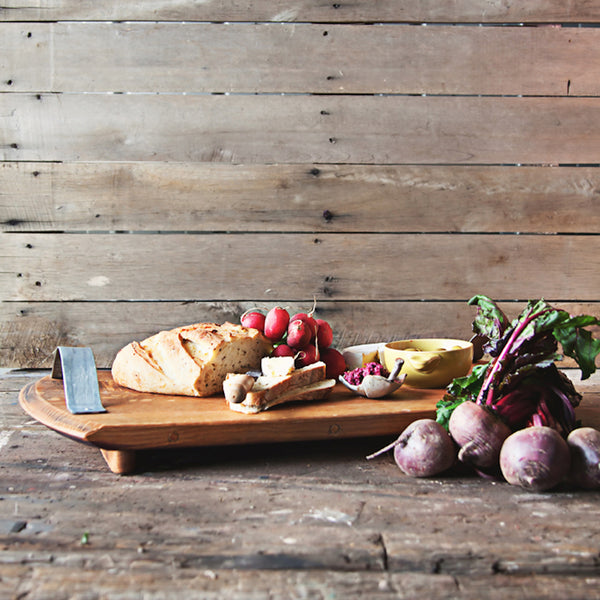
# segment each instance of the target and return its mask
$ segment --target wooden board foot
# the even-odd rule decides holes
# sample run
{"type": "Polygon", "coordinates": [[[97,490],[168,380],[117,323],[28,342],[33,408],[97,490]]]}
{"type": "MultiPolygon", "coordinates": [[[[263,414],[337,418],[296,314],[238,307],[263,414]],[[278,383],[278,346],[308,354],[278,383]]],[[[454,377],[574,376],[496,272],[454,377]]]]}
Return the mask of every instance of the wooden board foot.
{"type": "Polygon", "coordinates": [[[120,474],[127,474],[132,472],[135,467],[135,451],[129,450],[109,450],[101,449],[101,453],[110,469],[113,473],[120,474]]]}

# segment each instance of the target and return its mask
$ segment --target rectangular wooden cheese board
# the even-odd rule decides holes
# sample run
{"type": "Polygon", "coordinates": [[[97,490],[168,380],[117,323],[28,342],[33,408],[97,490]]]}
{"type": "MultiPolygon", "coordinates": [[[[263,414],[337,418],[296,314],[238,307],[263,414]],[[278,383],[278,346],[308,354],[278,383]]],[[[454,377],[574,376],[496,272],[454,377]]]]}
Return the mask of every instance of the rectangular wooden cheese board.
{"type": "Polygon", "coordinates": [[[66,408],[63,381],[46,376],[22,389],[19,396],[20,405],[30,416],[46,426],[70,438],[96,446],[100,449],[110,469],[116,473],[125,474],[134,471],[136,450],[150,449],[316,440],[387,435],[397,435],[416,419],[434,417],[436,404],[444,394],[444,389],[417,389],[405,385],[388,398],[376,400],[359,397],[339,383],[326,400],[283,404],[257,414],[243,414],[231,410],[222,395],[202,398],[143,393],[124,388],[114,382],[109,370],[98,370],[98,380],[101,399],[106,412],[93,414],[73,414],[66,408]]]}

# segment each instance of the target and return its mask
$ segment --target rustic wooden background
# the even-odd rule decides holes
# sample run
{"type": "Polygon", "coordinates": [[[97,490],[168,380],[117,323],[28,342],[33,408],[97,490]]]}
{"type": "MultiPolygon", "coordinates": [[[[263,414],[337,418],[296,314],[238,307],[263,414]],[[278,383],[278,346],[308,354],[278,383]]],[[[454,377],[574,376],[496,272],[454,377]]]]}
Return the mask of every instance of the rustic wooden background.
{"type": "Polygon", "coordinates": [[[281,305],[308,310],[317,299],[317,313],[333,323],[336,346],[410,336],[469,336],[473,311],[465,302],[473,293],[488,293],[514,315],[528,299],[541,297],[575,312],[600,313],[600,2],[452,0],[370,0],[330,3],[307,0],[257,0],[244,2],[4,0],[0,16],[0,367],[48,367],[56,345],[91,345],[99,366],[109,366],[119,347],[159,330],[198,321],[236,320],[247,307],[281,305]]]}

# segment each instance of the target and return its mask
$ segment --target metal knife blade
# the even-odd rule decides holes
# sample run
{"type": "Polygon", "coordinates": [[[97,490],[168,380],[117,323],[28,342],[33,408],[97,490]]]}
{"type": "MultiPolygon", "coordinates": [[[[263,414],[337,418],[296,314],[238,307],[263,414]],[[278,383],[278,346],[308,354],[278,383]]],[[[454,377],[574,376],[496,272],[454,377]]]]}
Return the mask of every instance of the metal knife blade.
{"type": "Polygon", "coordinates": [[[55,352],[51,378],[62,379],[65,393],[66,406],[71,413],[75,414],[107,412],[102,404],[99,391],[98,379],[94,357],[91,348],[85,347],[76,347],[58,346],[55,352]]]}

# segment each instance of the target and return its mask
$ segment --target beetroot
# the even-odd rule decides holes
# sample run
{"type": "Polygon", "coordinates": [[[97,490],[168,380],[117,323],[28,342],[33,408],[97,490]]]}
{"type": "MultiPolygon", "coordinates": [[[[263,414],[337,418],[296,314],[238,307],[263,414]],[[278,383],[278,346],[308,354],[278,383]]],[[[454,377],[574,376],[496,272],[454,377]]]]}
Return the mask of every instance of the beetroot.
{"type": "Polygon", "coordinates": [[[571,465],[570,480],[579,487],[586,489],[600,489],[600,431],[590,427],[582,427],[573,430],[568,436],[567,441],[571,454],[571,465]]]}
{"type": "Polygon", "coordinates": [[[371,459],[393,448],[395,461],[402,472],[413,477],[429,477],[439,474],[448,469],[456,462],[456,447],[446,430],[432,419],[420,419],[411,423],[402,433],[397,440],[366,458],[371,459]]]}
{"type": "Polygon", "coordinates": [[[497,417],[489,409],[470,401],[465,401],[454,409],[449,421],[449,433],[460,448],[458,455],[459,460],[464,463],[482,469],[493,469],[497,467],[501,448],[506,438],[511,434],[511,430],[497,417]]]}
{"type": "Polygon", "coordinates": [[[555,429],[545,426],[533,426],[519,430],[508,437],[503,444],[500,454],[500,468],[507,482],[534,491],[545,491],[557,486],[567,475],[570,465],[570,452],[566,441],[555,429]]]}
{"type": "Polygon", "coordinates": [[[600,326],[600,319],[590,315],[571,316],[568,312],[552,307],[543,300],[529,301],[526,308],[511,322],[496,302],[484,295],[477,295],[469,300],[469,304],[478,306],[478,311],[473,324],[474,334],[484,341],[481,349],[491,358],[488,362],[474,365],[468,376],[456,378],[448,387],[443,399],[437,403],[437,421],[446,426],[452,411],[462,402],[468,400],[489,407],[514,431],[531,426],[551,426],[565,437],[576,427],[575,410],[582,398],[567,375],[559,371],[556,362],[562,354],[574,360],[581,369],[581,378],[585,379],[596,371],[595,361],[600,352],[600,342],[587,327],[600,326]]]}

